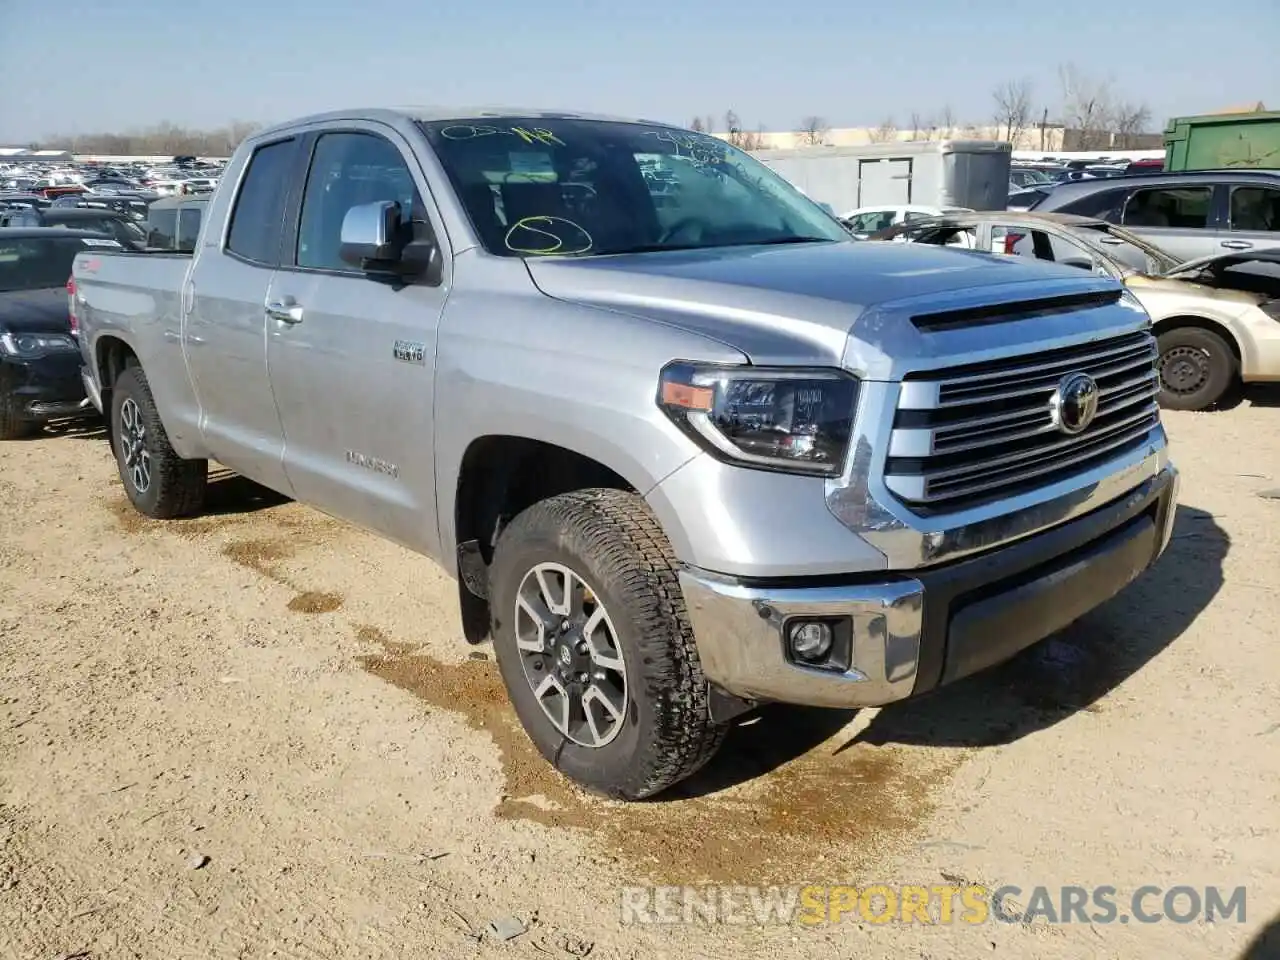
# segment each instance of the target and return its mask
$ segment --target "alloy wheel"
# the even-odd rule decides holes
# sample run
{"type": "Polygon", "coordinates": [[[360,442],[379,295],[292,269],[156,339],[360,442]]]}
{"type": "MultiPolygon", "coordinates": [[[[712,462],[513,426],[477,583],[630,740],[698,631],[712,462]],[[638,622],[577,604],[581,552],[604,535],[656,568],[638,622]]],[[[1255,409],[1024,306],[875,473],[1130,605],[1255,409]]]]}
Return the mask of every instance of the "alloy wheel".
{"type": "Polygon", "coordinates": [[[120,425],[119,436],[120,456],[133,487],[138,494],[145,494],[151,486],[151,457],[147,445],[146,427],[141,410],[133,399],[126,397],[120,407],[120,425]]]}
{"type": "Polygon", "coordinates": [[[515,636],[525,676],[545,714],[563,736],[584,747],[599,748],[611,742],[624,726],[627,704],[627,675],[617,633],[599,596],[578,573],[561,563],[546,562],[535,565],[523,578],[517,592],[514,614],[515,636]]]}

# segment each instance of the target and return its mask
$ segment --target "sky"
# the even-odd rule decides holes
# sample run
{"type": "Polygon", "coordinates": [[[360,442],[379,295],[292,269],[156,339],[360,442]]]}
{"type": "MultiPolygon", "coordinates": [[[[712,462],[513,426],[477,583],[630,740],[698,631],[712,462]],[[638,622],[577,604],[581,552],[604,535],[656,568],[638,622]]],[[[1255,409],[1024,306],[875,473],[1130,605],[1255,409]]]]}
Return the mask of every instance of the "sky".
{"type": "Polygon", "coordinates": [[[1111,81],[1117,96],[1149,105],[1155,131],[1169,118],[1259,101],[1280,110],[1280,0],[1163,0],[1159,3],[1020,3],[985,0],[611,0],[401,0],[0,0],[0,31],[32,39],[43,21],[56,14],[57,30],[38,42],[5,42],[0,60],[0,145],[21,145],[60,134],[119,132],[167,121],[189,127],[216,127],[233,120],[273,122],[334,108],[395,105],[506,105],[601,112],[685,124],[693,117],[737,112],[746,128],[798,129],[804,116],[822,116],[830,126],[874,126],[891,117],[905,129],[913,112],[926,117],[950,105],[960,122],[990,123],[993,88],[1009,80],[1029,79],[1037,110],[1060,108],[1059,64],[1070,62],[1086,77],[1111,81]]]}

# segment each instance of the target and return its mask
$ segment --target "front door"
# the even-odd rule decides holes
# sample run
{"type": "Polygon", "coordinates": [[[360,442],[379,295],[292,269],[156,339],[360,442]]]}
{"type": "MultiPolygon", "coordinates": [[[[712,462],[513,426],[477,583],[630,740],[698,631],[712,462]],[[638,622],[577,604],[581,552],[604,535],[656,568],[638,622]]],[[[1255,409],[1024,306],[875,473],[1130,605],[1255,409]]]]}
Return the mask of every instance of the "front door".
{"type": "Polygon", "coordinates": [[[1218,253],[1219,232],[1214,222],[1214,187],[1210,184],[1190,184],[1185,186],[1162,185],[1134,190],[1126,202],[1121,221],[1124,226],[1180,261],[1185,261],[1218,253]]]}
{"type": "Polygon", "coordinates": [[[370,124],[323,131],[312,138],[311,159],[294,236],[289,240],[269,295],[275,315],[268,320],[267,347],[271,383],[284,427],[284,467],[298,499],[425,553],[436,554],[433,410],[436,333],[449,285],[418,282],[399,287],[369,277],[339,257],[343,216],[352,206],[386,200],[397,201],[418,232],[443,236],[435,212],[424,205],[425,181],[409,146],[385,126],[370,124]]]}
{"type": "Polygon", "coordinates": [[[1263,184],[1231,184],[1228,207],[1228,229],[1219,236],[1219,252],[1225,254],[1238,251],[1270,249],[1280,247],[1280,188],[1263,184]]]}

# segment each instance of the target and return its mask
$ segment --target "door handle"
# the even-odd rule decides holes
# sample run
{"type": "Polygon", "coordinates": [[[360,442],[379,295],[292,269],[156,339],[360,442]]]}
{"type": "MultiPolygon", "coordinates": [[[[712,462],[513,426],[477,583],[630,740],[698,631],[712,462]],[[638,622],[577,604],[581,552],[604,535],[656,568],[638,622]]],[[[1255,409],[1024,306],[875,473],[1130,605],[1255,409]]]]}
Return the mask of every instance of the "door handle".
{"type": "Polygon", "coordinates": [[[1229,240],[1221,242],[1221,247],[1234,250],[1245,250],[1253,248],[1253,243],[1240,240],[1229,240]]]}
{"type": "Polygon", "coordinates": [[[303,307],[290,300],[268,301],[265,306],[267,316],[279,322],[294,325],[303,321],[303,307]]]}

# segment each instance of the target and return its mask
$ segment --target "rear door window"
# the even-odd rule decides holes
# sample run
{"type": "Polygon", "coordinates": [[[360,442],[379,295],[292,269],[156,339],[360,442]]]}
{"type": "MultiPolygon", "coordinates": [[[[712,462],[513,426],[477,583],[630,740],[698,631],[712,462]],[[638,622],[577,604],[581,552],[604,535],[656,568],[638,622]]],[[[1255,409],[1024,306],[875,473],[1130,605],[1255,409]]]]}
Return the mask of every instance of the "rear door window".
{"type": "Polygon", "coordinates": [[[297,144],[295,138],[261,146],[254,151],[242,180],[232,213],[226,245],[227,250],[246,260],[273,266],[278,262],[284,207],[297,144]]]}
{"type": "Polygon", "coordinates": [[[1137,190],[1130,197],[1124,209],[1123,222],[1126,226],[1183,229],[1208,229],[1213,191],[1212,185],[1181,187],[1156,187],[1137,190]]]}

